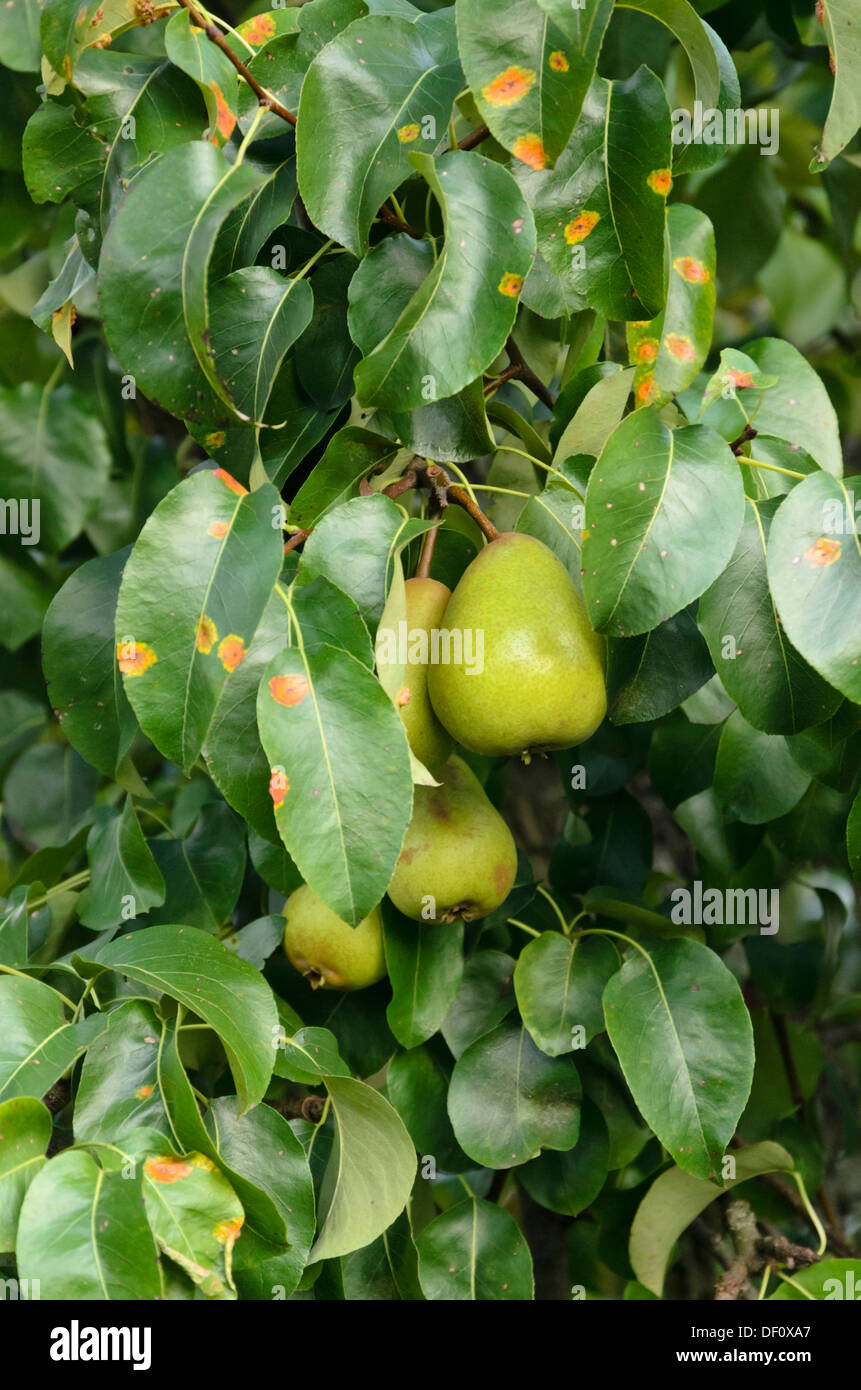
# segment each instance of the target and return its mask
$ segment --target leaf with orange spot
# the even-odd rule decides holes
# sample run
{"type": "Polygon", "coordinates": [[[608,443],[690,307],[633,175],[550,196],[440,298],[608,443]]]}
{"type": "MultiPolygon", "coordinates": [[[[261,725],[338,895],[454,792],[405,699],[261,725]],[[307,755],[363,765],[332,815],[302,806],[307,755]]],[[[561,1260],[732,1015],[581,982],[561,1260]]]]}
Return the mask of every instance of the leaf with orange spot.
{"type": "Polygon", "coordinates": [[[628,324],[627,335],[630,361],[643,365],[635,379],[635,392],[639,405],[666,400],[686,389],[697,376],[711,347],[715,300],[715,246],[712,226],[705,214],[686,204],[673,204],[667,212],[666,262],[689,273],[670,274],[665,309],[649,324],[628,324]],[[648,369],[655,388],[647,395],[641,395],[639,390],[648,369]],[[643,344],[653,345],[657,339],[657,349],[649,358],[641,356],[643,344]],[[691,274],[691,267],[699,268],[691,274]]]}
{"type": "Polygon", "coordinates": [[[587,11],[566,2],[543,6],[536,0],[506,0],[506,5],[488,8],[487,0],[459,0],[456,7],[459,49],[464,72],[482,118],[498,141],[532,169],[552,168],[565,148],[580,113],[591,80],[612,9],[612,0],[591,0],[587,11]]]}
{"type": "Polygon", "coordinates": [[[218,656],[226,671],[230,673],[234,671],[244,659],[246,653],[245,644],[243,638],[234,634],[229,634],[219,643],[218,656]]]}
{"type": "Polygon", "coordinates": [[[272,698],[278,703],[287,707],[292,707],[302,702],[310,692],[310,683],[305,675],[290,674],[271,677],[269,681],[269,688],[272,698]]]}
{"type": "Polygon", "coordinates": [[[209,120],[209,138],[212,143],[222,145],[229,139],[235,127],[238,113],[239,83],[237,72],[225,54],[208,39],[205,32],[192,24],[187,10],[181,8],[169,21],[164,32],[165,45],[171,62],[196,82],[204,98],[209,120]]]}

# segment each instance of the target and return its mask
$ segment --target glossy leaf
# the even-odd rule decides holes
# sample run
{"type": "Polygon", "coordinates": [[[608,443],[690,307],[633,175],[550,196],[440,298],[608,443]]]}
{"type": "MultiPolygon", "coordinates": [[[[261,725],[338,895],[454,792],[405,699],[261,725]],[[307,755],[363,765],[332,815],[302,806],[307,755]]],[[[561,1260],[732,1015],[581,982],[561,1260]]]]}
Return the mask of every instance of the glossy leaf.
{"type": "Polygon", "coordinates": [[[647,633],[635,637],[609,638],[607,679],[609,715],[614,724],[643,723],[661,718],[681,704],[713,677],[714,670],[707,646],[696,625],[694,605],[691,605],[647,633]]]}
{"type": "Polygon", "coordinates": [[[720,959],[710,949],[690,940],[676,940],[632,956],[609,983],[603,995],[607,1032],[640,1112],[681,1169],[704,1179],[719,1171],[723,1154],[746,1102],[753,1075],[753,1042],[749,1017],[736,980],[720,959]]]}
{"type": "Polygon", "coordinates": [[[120,937],[101,948],[91,959],[104,969],[113,970],[169,995],[206,1022],[216,1031],[226,1052],[243,1111],[262,1097],[272,1073],[274,1042],[278,1021],[272,991],[256,970],[202,931],[175,926],[154,926],[120,937]]]}
{"type": "Polygon", "coordinates": [[[387,902],[384,909],[386,960],[393,993],[392,1000],[387,1009],[387,1018],[393,1033],[404,1048],[415,1048],[435,1034],[448,1013],[459,988],[463,972],[463,924],[416,922],[406,918],[387,902]]]}
{"type": "Polygon", "coordinates": [[[389,557],[404,522],[403,515],[388,497],[377,495],[355,498],[334,508],[315,527],[303,549],[301,574],[313,577],[323,576],[353,599],[370,632],[375,632],[386,601],[389,557]]]}
{"type": "Polygon", "coordinates": [[[853,138],[861,124],[861,103],[858,92],[858,86],[853,76],[861,60],[861,38],[858,33],[857,18],[850,0],[829,0],[816,15],[824,28],[834,80],[832,99],[820,146],[810,163],[811,172],[820,173],[853,138]]]}
{"type": "Polygon", "coordinates": [[[26,1191],[45,1163],[45,1155],[52,1133],[52,1114],[41,1101],[31,1097],[20,1097],[0,1102],[0,1242],[5,1250],[14,1251],[20,1210],[26,1191]]]}
{"type": "Polygon", "coordinates": [[[604,1026],[601,998],[605,984],[618,967],[618,955],[608,940],[599,937],[567,938],[556,932],[544,932],[531,941],[520,954],[514,974],[514,982],[518,1005],[523,1021],[533,1040],[543,1053],[554,1057],[583,1048],[604,1026]]]}
{"type": "Polygon", "coordinates": [[[580,1131],[576,1145],[571,1150],[560,1153],[548,1150],[518,1169],[517,1178],[532,1198],[548,1209],[566,1216],[577,1216],[598,1196],[608,1176],[609,1134],[600,1112],[592,1101],[583,1100],[580,1131]]]}
{"type": "Polygon", "coordinates": [[[350,26],[322,48],[308,70],[302,89],[297,132],[297,160],[300,189],[312,223],[360,257],[368,250],[369,231],[378,211],[391,193],[414,172],[408,157],[414,150],[434,154],[447,126],[454,100],[463,85],[454,33],[453,15],[419,15],[415,22],[392,15],[371,15],[350,26]],[[330,133],[322,159],[318,135],[321,122],[330,133]]]}
{"type": "Polygon", "coordinates": [[[410,157],[438,201],[445,225],[445,246],[433,268],[383,340],[356,368],[356,391],[361,404],[407,411],[422,403],[450,397],[474,380],[499,354],[515,321],[517,298],[535,250],[532,216],[509,171],[472,153],[454,151],[436,161],[420,153],[410,157]],[[472,304],[476,333],[466,340],[459,329],[462,304],[472,304]]]}
{"type": "Polygon", "coordinates": [[[117,659],[124,674],[126,691],[142,728],[165,754],[187,770],[197,758],[208,735],[223,689],[246,653],[280,570],[282,551],[279,529],[271,523],[281,513],[277,493],[268,484],[249,494],[226,473],[203,470],[186,479],[161,502],[143,528],[125,568],[117,608],[117,659]],[[165,556],[183,556],[181,588],[177,594],[177,571],[165,563],[165,556]]]}
{"type": "Polygon", "coordinates": [[[662,307],[665,296],[663,261],[665,199],[671,183],[670,113],[662,85],[648,69],[641,68],[625,88],[597,76],[586,96],[581,117],[554,170],[528,171],[520,164],[516,166],[517,180],[534,211],[539,253],[570,288],[583,295],[590,306],[609,319],[623,320],[652,318],[662,307]]]}
{"type": "Polygon", "coordinates": [[[784,738],[765,734],[752,727],[738,710],[732,714],[724,727],[718,748],[714,777],[715,793],[728,812],[746,823],[762,824],[784,815],[796,805],[807,789],[811,779],[792,756],[784,738]]]}
{"type": "Polygon", "coordinates": [[[239,415],[258,422],[263,420],[277,373],[287,352],[308,326],[313,312],[313,294],[307,280],[286,277],[265,266],[251,266],[236,270],[215,285],[211,291],[209,338],[211,342],[215,369],[239,415]]]}
{"type": "Polygon", "coordinates": [[[506,1168],[535,1157],[542,1148],[569,1149],[576,1142],[579,1129],[581,1088],[576,1070],[568,1058],[549,1058],[536,1048],[525,1028],[510,1020],[474,1042],[457,1060],[449,1092],[449,1111],[458,1142],[467,1154],[483,1167],[506,1168]]]}
{"type": "Polygon", "coordinates": [[[421,1159],[432,1157],[438,1170],[456,1172],[469,1167],[471,1162],[462,1152],[456,1141],[446,1106],[450,1074],[433,1048],[420,1045],[407,1051],[399,1051],[390,1061],[387,1076],[387,1095],[404,1122],[421,1159]]]}
{"type": "Polygon", "coordinates": [[[246,857],[239,821],[226,805],[217,800],[203,806],[191,830],[183,837],[158,837],[147,842],[166,885],[163,903],[149,910],[147,923],[179,923],[210,932],[218,931],[233,911],[240,893],[245,869],[246,857]]]}
{"type": "Polygon", "coordinates": [[[590,477],[586,498],[586,532],[583,542],[583,588],[591,620],[598,630],[626,637],[651,630],[699,596],[722,571],[731,556],[743,521],[744,497],[740,471],[728,447],[716,434],[701,425],[670,431],[651,410],[628,416],[610,437],[590,477]]]}
{"type": "Polygon", "coordinates": [[[347,426],[332,437],[324,454],[310,476],[302,485],[290,503],[290,523],[309,530],[329,508],[347,500],[355,494],[360,480],[378,468],[381,472],[397,453],[397,447],[379,435],[353,426],[347,426]]]}
{"type": "Polygon", "coordinates": [[[214,143],[223,144],[231,135],[236,123],[239,80],[235,69],[227,57],[207,36],[199,27],[193,25],[189,12],[181,10],[170,18],[164,32],[164,42],[167,54],[172,63],[196,82],[203,93],[209,117],[210,140],[214,143]]]}
{"type": "Polygon", "coordinates": [[[36,979],[3,974],[0,978],[0,1006],[4,1023],[0,1047],[0,1102],[25,1095],[41,1098],[105,1028],[105,1021],[97,1014],[71,1024],[65,1017],[61,1000],[55,991],[36,979]]]}
{"type": "Polygon", "coordinates": [[[444,1038],[454,1057],[458,1058],[480,1035],[494,1030],[514,1007],[515,997],[512,982],[515,962],[509,955],[497,950],[481,950],[473,953],[467,962],[458,992],[441,1029],[444,1038]]]}
{"type": "Polygon", "coordinates": [[[411,811],[412,785],[404,726],[384,691],[365,666],[344,651],[327,645],[311,650],[285,648],[267,667],[258,694],[258,716],[261,738],[273,772],[273,796],[278,831],[306,881],[340,917],[356,925],[379,901],[393,873],[411,811]],[[363,756],[357,763],[354,750],[361,747],[363,756]]]}
{"type": "Polygon", "coordinates": [[[425,1297],[431,1300],[459,1301],[468,1300],[530,1300],[533,1296],[532,1260],[524,1236],[510,1213],[486,1201],[472,1198],[435,1217],[421,1232],[416,1242],[419,1258],[419,1276],[425,1297]]]}
{"type": "Polygon", "coordinates": [[[489,5],[486,0],[459,0],[456,7],[459,46],[466,76],[480,114],[498,141],[518,159],[535,169],[552,167],[568,142],[589,87],[612,10],[611,0],[597,0],[587,9],[557,0],[517,0],[502,7],[489,5]]]}
{"type": "Polygon", "coordinates": [[[138,999],[121,1004],[107,1015],[106,1030],[98,1045],[85,1055],[75,1102],[74,1121],[75,1140],[79,1144],[98,1141],[112,1143],[123,1133],[143,1126],[169,1133],[169,1127],[158,1086],[158,1063],[162,1026],[157,1020],[152,1006],[138,999]]]}

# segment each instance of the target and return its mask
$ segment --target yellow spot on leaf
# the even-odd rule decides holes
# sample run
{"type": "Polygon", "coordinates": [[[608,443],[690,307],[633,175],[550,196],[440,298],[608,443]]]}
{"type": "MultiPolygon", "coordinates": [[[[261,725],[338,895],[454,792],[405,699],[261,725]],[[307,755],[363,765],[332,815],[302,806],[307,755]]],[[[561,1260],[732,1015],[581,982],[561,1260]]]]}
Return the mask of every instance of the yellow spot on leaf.
{"type": "Polygon", "coordinates": [[[411,123],[405,125],[398,129],[397,133],[398,139],[401,143],[408,143],[413,141],[418,138],[420,131],[419,125],[415,123],[411,123]]]}
{"type": "Polygon", "coordinates": [[[633,354],[635,361],[643,363],[655,361],[659,345],[657,338],[644,338],[633,348],[633,354]]]}
{"type": "Polygon", "coordinates": [[[154,650],[146,643],[132,639],[118,643],[116,650],[118,664],[122,674],[130,676],[139,676],[151,667],[158,659],[154,650]]]}
{"type": "Polygon", "coordinates": [[[308,679],[302,675],[287,674],[270,678],[269,685],[271,696],[276,702],[288,707],[296,706],[304,700],[310,691],[310,685],[308,679]]]}
{"type": "Polygon", "coordinates": [[[826,567],[838,560],[841,554],[841,541],[826,537],[819,537],[804,553],[804,558],[812,567],[826,567]]]}
{"type": "Polygon", "coordinates": [[[687,282],[703,284],[709,281],[710,275],[706,266],[700,261],[692,257],[679,257],[673,263],[674,268],[687,282]]]}
{"type": "Polygon", "coordinates": [[[233,634],[229,634],[220,643],[218,649],[218,656],[228,673],[234,671],[243,660],[246,654],[245,645],[242,638],[233,634]]]}
{"type": "Polygon", "coordinates": [[[198,623],[195,640],[196,649],[205,654],[209,654],[218,638],[217,629],[214,621],[204,614],[198,623]]]}
{"type": "Polygon", "coordinates": [[[211,432],[204,437],[204,444],[207,449],[212,450],[218,449],[225,443],[226,437],[226,432],[221,430],[211,432]]]}
{"type": "Polygon", "coordinates": [[[193,1168],[209,1172],[215,1171],[215,1164],[206,1156],[198,1152],[190,1156],[189,1162],[193,1168]]]}
{"type": "Polygon", "coordinates": [[[512,154],[533,169],[540,170],[544,168],[546,163],[546,156],[543,143],[539,136],[533,133],[528,133],[515,141],[512,147],[512,154]]]}
{"type": "Polygon", "coordinates": [[[666,196],[670,191],[672,184],[672,177],[670,168],[653,170],[648,176],[646,181],[649,187],[656,193],[662,196],[666,196]]]}
{"type": "Polygon", "coordinates": [[[152,1085],[141,1085],[135,1092],[136,1099],[141,1100],[147,1099],[152,1095],[154,1088],[152,1085]]]}
{"type": "Polygon", "coordinates": [[[482,89],[482,97],[490,104],[496,106],[510,106],[521,100],[535,83],[537,75],[535,71],[516,65],[512,65],[498,75],[482,89]]]}
{"type": "Polygon", "coordinates": [[[570,245],[574,245],[586,239],[590,234],[600,219],[600,213],[590,210],[583,210],[563,229],[566,242],[570,245]]]}
{"type": "Polygon", "coordinates": [[[224,1245],[232,1246],[240,1233],[243,1222],[243,1217],[237,1217],[232,1219],[219,1221],[213,1230],[213,1234],[217,1242],[224,1245]]]}
{"type": "Polygon", "coordinates": [[[499,292],[508,297],[517,297],[522,289],[523,281],[523,277],[512,273],[505,273],[500,280],[498,287],[499,292]]]}
{"type": "Polygon", "coordinates": [[[549,55],[548,62],[552,70],[559,72],[567,72],[569,69],[569,62],[563,51],[554,51],[549,55]]]}
{"type": "Polygon", "coordinates": [[[151,1180],[160,1183],[171,1184],[189,1175],[192,1170],[191,1165],[187,1162],[167,1156],[148,1158],[144,1165],[144,1171],[151,1180]]]}

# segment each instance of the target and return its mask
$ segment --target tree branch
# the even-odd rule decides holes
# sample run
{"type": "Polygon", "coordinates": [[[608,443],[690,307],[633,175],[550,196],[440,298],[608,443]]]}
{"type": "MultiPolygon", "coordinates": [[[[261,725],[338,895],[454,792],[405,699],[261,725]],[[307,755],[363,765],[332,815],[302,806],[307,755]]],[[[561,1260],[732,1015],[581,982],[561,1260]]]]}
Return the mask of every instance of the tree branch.
{"type": "Polygon", "coordinates": [[[439,464],[428,464],[424,470],[424,474],[431,484],[438,504],[441,509],[453,502],[463,508],[474,520],[488,540],[492,541],[499,538],[500,533],[463,486],[452,483],[445,471],[439,464]]]}
{"type": "Polygon", "coordinates": [[[750,424],[746,424],[745,428],[737,438],[731,442],[729,446],[734,454],[740,455],[743,444],[757,437],[757,430],[753,428],[750,424]]]}
{"type": "Polygon", "coordinates": [[[178,0],[188,13],[193,24],[204,32],[207,38],[221,50],[254,92],[261,106],[271,110],[293,127],[297,125],[296,117],[261,86],[252,75],[245,64],[238,58],[217,28],[206,21],[190,0],[178,0]]]}
{"type": "Polygon", "coordinates": [[[516,368],[514,375],[526,385],[528,389],[552,411],[555,404],[555,398],[548,388],[540,379],[523,357],[513,338],[509,337],[506,343],[506,352],[512,367],[516,368]]]}
{"type": "Polygon", "coordinates": [[[482,124],[472,130],[458,142],[457,148],[461,150],[471,150],[484,140],[490,136],[490,131],[486,124],[482,124]]]}
{"type": "Polygon", "coordinates": [[[425,234],[400,218],[386,205],[379,209],[378,214],[379,218],[400,231],[406,233],[415,240],[421,240],[425,234]]]}

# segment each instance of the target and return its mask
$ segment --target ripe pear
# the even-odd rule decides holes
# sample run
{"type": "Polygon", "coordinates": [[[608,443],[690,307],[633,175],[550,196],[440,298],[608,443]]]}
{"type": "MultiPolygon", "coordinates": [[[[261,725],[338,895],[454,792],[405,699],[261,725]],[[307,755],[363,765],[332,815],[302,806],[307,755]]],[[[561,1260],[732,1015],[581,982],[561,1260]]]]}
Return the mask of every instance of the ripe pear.
{"type": "MultiPolygon", "coordinates": [[[[430,703],[427,690],[429,662],[411,660],[407,664],[404,688],[399,705],[401,717],[406,729],[410,746],[417,759],[435,775],[452,751],[454,740],[437,718],[430,703]]],[[[408,654],[420,655],[421,640],[417,643],[412,635],[420,629],[430,636],[431,632],[442,627],[444,613],[452,591],[445,585],[429,577],[410,579],[405,583],[408,654]]],[[[428,655],[432,655],[432,647],[428,646],[428,655]]]]}
{"type": "Polygon", "coordinates": [[[486,546],[464,572],[445,611],[446,628],[472,631],[472,650],[483,639],[483,665],[439,665],[430,667],[428,689],[433,708],[446,729],[467,749],[486,755],[523,755],[576,745],[592,735],[606,714],[606,692],[602,657],[603,645],[589,623],[585,605],[565,567],[547,546],[530,535],[506,532],[486,546]]]}
{"type": "Polygon", "coordinates": [[[452,754],[440,772],[440,787],[415,786],[414,811],[388,892],[389,898],[403,914],[415,920],[466,921],[487,915],[503,902],[514,884],[517,866],[517,852],[511,832],[499,812],[491,805],[478,778],[462,759],[452,754]]]}
{"type": "Polygon", "coordinates": [[[305,884],[290,894],[283,911],[286,923],[283,939],[284,949],[292,965],[304,975],[315,989],[358,990],[376,983],[386,974],[381,913],[378,906],[354,928],[340,918],[305,884]]]}

